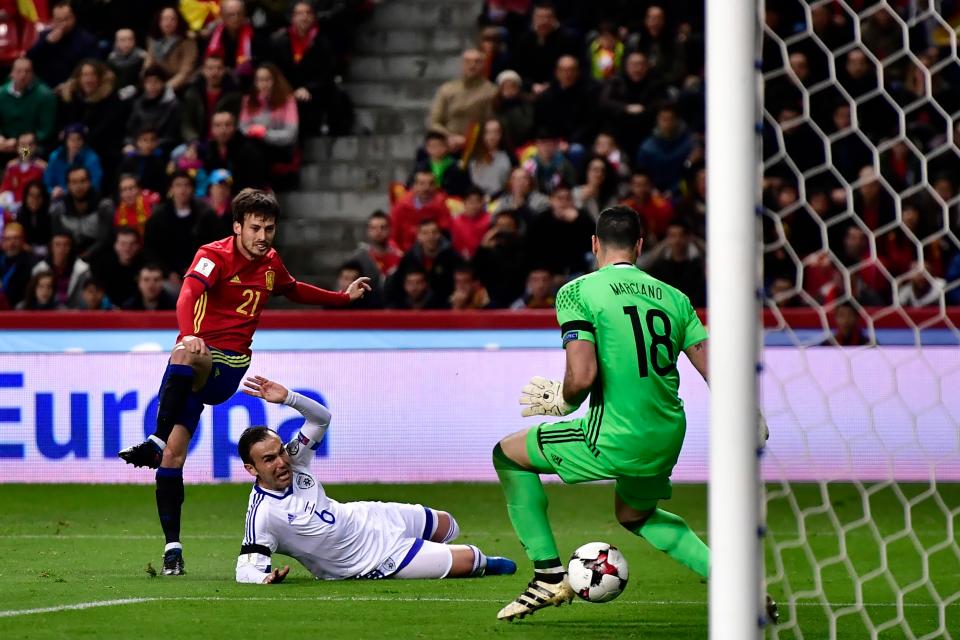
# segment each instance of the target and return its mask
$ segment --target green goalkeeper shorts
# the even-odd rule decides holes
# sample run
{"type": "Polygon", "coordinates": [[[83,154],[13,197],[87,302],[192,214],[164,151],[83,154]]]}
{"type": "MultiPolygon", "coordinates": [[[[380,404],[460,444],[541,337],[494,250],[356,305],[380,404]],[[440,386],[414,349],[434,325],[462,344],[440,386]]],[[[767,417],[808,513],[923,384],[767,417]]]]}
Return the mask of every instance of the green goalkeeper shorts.
{"type": "Polygon", "coordinates": [[[582,418],[569,421],[541,424],[528,430],[526,441],[527,452],[535,468],[542,473],[556,473],[565,483],[572,484],[591,481],[612,479],[616,481],[616,492],[628,505],[641,510],[650,509],[658,500],[669,499],[673,495],[669,473],[655,476],[636,477],[626,475],[610,466],[599,451],[589,446],[585,439],[582,418]]]}

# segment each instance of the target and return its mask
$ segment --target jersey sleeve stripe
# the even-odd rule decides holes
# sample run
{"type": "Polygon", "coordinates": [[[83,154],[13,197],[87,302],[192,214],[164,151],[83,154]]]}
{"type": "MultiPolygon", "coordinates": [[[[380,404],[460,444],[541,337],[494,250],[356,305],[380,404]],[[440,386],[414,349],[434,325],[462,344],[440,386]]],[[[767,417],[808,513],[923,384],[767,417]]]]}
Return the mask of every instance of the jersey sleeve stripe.
{"type": "Polygon", "coordinates": [[[199,333],[205,314],[208,296],[206,291],[198,298],[194,308],[194,332],[195,334],[199,333]]]}
{"type": "Polygon", "coordinates": [[[262,494],[258,494],[251,505],[247,518],[245,534],[244,540],[244,544],[253,544],[256,542],[255,537],[255,519],[257,510],[264,497],[262,494]]]}
{"type": "Polygon", "coordinates": [[[205,288],[209,289],[210,283],[205,279],[199,275],[192,272],[186,275],[185,277],[191,277],[197,280],[203,284],[205,288]]]}
{"type": "Polygon", "coordinates": [[[596,331],[594,325],[588,321],[584,320],[572,320],[563,323],[560,329],[561,335],[565,334],[569,331],[587,331],[595,335],[596,331]]]}
{"type": "Polygon", "coordinates": [[[254,553],[259,554],[268,558],[272,556],[272,551],[267,546],[256,544],[245,544],[241,546],[240,555],[244,555],[254,553]]]}

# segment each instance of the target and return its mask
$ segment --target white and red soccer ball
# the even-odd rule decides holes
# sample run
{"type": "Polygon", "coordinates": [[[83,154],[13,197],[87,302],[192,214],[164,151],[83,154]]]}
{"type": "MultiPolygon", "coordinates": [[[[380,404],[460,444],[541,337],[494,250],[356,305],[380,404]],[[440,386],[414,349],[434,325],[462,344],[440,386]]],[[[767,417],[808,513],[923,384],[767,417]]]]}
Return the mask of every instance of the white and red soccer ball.
{"type": "Polygon", "coordinates": [[[616,546],[601,542],[591,542],[581,546],[573,553],[567,568],[569,584],[579,597],[587,601],[597,603],[607,602],[619,596],[627,585],[629,574],[628,562],[616,546]]]}

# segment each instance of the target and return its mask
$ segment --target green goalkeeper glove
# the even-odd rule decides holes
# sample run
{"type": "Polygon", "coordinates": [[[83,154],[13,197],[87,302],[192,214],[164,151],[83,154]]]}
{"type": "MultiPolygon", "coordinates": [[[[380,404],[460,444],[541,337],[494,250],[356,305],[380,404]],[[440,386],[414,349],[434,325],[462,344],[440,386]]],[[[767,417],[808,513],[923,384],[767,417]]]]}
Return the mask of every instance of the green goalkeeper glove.
{"type": "Polygon", "coordinates": [[[577,409],[577,406],[567,403],[564,399],[562,393],[562,382],[551,380],[538,376],[534,376],[527,385],[523,387],[519,401],[520,405],[527,405],[522,411],[522,416],[526,417],[536,415],[556,416],[556,417],[568,415],[577,409]]]}

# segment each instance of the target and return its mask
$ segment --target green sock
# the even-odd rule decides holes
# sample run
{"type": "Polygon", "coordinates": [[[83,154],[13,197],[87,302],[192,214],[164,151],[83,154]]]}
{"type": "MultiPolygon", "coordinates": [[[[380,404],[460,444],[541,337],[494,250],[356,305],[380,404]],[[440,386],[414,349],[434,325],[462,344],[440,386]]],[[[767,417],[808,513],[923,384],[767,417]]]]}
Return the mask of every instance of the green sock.
{"type": "Polygon", "coordinates": [[[508,514],[514,529],[530,560],[534,562],[535,568],[545,568],[559,563],[559,552],[547,516],[548,500],[538,473],[521,467],[507,457],[498,443],[493,452],[493,464],[499,478],[506,500],[508,514]]]}
{"type": "Polygon", "coordinates": [[[637,535],[646,539],[653,547],[664,552],[672,558],[695,572],[705,579],[709,575],[709,549],[701,539],[695,534],[681,517],[658,508],[652,515],[638,528],[632,531],[637,535]]]}

